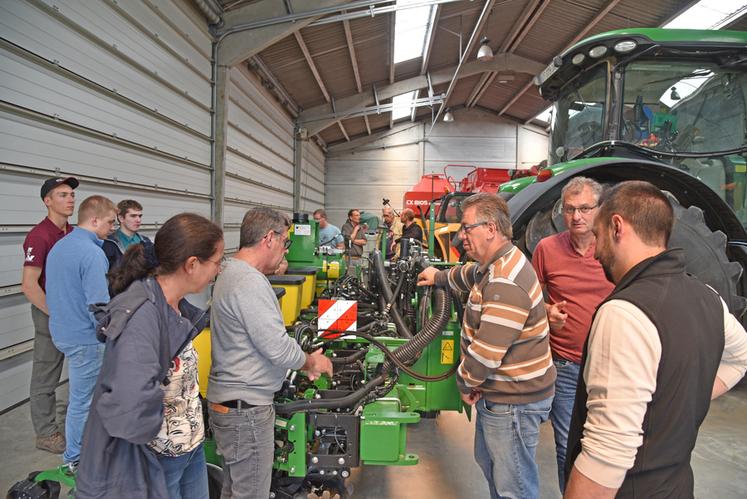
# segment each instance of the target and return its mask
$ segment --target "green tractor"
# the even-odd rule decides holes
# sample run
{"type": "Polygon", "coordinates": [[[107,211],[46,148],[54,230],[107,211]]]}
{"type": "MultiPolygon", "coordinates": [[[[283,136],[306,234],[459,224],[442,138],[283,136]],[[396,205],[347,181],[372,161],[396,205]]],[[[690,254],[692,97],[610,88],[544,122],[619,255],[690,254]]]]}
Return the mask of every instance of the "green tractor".
{"type": "Polygon", "coordinates": [[[649,29],[644,28],[613,31],[589,37],[560,54],[535,80],[543,97],[554,102],[548,167],[537,175],[504,183],[499,192],[508,200],[517,243],[530,255],[541,238],[565,230],[560,203],[561,188],[574,176],[587,176],[607,185],[631,179],[649,181],[667,192],[675,209],[676,223],[670,245],[686,249],[688,270],[719,291],[735,315],[742,316],[747,306],[747,291],[741,272],[747,265],[747,161],[747,32],[649,29]]]}

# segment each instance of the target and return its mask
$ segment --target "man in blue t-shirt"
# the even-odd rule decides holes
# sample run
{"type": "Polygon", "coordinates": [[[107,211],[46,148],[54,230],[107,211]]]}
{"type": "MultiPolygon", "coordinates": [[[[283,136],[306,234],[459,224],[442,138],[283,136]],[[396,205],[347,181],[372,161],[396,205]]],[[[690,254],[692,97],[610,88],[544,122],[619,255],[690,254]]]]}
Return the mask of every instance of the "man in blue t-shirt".
{"type": "Polygon", "coordinates": [[[96,321],[89,307],[94,304],[109,302],[109,296],[106,276],[108,263],[102,248],[103,241],[113,230],[116,214],[116,206],[104,196],[93,195],[82,202],[78,211],[78,225],[73,231],[54,245],[48,255],[45,269],[46,277],[46,299],[49,312],[49,326],[52,339],[55,345],[65,356],[68,362],[69,388],[69,401],[65,425],[66,446],[63,455],[64,463],[73,471],[79,459],[82,437],[96,381],[103,360],[104,344],[98,341],[96,334],[96,321]]]}
{"type": "Polygon", "coordinates": [[[344,239],[339,228],[327,222],[327,215],[324,209],[318,209],[313,212],[313,217],[319,226],[319,247],[325,246],[340,249],[344,249],[344,239]]]}

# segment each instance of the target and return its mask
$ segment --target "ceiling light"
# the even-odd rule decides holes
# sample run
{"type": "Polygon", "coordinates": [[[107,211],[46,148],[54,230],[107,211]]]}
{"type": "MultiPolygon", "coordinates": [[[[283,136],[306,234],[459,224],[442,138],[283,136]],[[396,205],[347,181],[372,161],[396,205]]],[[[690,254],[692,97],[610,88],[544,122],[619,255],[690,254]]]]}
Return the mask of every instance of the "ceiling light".
{"type": "Polygon", "coordinates": [[[492,50],[489,44],[489,39],[484,36],[481,41],[481,45],[479,48],[477,55],[477,60],[482,61],[488,61],[493,59],[494,55],[492,50]]]}
{"type": "Polygon", "coordinates": [[[452,122],[454,121],[454,117],[452,113],[449,109],[447,109],[444,114],[443,119],[444,122],[452,122]]]}
{"type": "Polygon", "coordinates": [[[576,53],[578,54],[574,55],[571,61],[574,65],[578,65],[582,64],[585,59],[585,55],[582,53],[576,53]]]}

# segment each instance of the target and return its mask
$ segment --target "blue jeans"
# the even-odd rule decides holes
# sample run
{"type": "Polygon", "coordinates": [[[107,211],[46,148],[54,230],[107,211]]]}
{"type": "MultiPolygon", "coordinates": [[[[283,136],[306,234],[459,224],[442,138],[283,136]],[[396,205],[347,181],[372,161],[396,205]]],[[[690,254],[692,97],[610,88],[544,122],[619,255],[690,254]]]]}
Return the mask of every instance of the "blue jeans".
{"type": "Polygon", "coordinates": [[[274,454],[274,436],[275,414],[273,405],[263,405],[239,409],[230,409],[226,412],[216,412],[209,403],[210,425],[213,431],[218,450],[223,458],[223,482],[221,499],[267,499],[270,493],[272,469],[274,454]]]}
{"type": "Polygon", "coordinates": [[[561,494],[565,489],[565,458],[569,429],[575,400],[577,383],[580,369],[580,365],[563,359],[554,361],[557,373],[555,388],[555,394],[550,415],[550,419],[553,427],[558,469],[558,478],[561,494]]]}
{"type": "Polygon", "coordinates": [[[508,404],[494,403],[481,399],[476,404],[477,411],[474,450],[475,458],[488,482],[491,499],[507,498],[520,499],[533,499],[539,497],[539,482],[538,469],[535,459],[536,448],[539,440],[539,427],[541,423],[547,421],[552,402],[552,397],[541,401],[525,404],[508,404]]]}
{"type": "Polygon", "coordinates": [[[171,499],[209,499],[207,467],[203,447],[201,443],[193,450],[185,454],[175,457],[158,454],[158,458],[164,472],[167,488],[171,499]]]}
{"type": "Polygon", "coordinates": [[[69,389],[69,400],[65,424],[66,447],[63,456],[63,462],[68,463],[74,463],[79,461],[82,438],[94,390],[99,372],[101,368],[105,346],[102,342],[92,345],[72,345],[61,343],[54,343],[65,356],[68,361],[69,389]]]}

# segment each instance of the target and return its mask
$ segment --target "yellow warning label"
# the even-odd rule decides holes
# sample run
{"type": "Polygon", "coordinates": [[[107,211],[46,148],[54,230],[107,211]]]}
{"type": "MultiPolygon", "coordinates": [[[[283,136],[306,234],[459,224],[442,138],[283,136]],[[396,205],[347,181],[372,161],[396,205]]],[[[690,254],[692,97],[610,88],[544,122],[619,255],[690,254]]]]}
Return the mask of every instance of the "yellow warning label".
{"type": "Polygon", "coordinates": [[[440,364],[450,365],[454,363],[454,339],[442,339],[441,342],[441,347],[440,364]]]}

